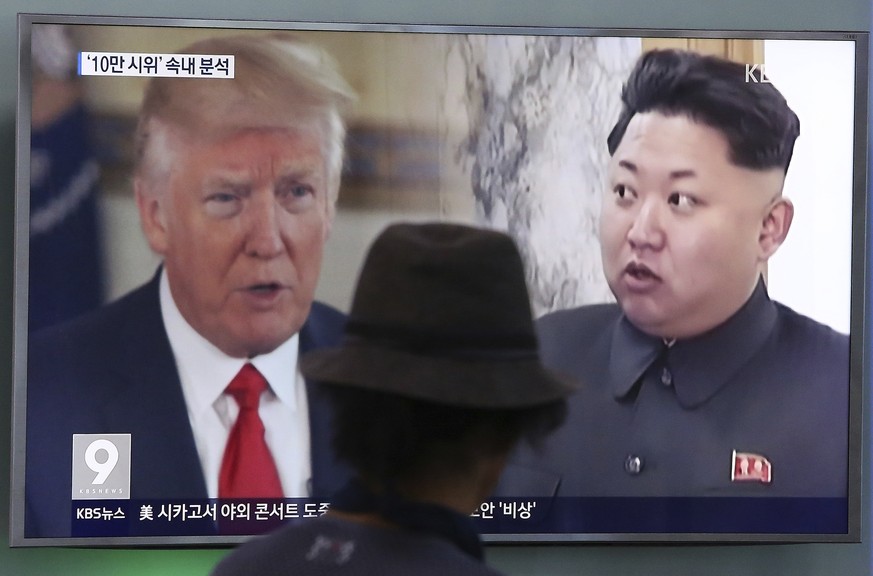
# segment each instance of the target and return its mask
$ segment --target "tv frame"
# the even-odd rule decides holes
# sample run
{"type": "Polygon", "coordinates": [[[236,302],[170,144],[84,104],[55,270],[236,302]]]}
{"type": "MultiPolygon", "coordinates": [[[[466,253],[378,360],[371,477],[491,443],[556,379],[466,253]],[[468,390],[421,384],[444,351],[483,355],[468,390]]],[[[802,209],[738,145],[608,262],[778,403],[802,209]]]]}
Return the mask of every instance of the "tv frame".
{"type": "Polygon", "coordinates": [[[722,533],[649,533],[483,534],[484,541],[497,544],[613,542],[637,543],[658,542],[696,543],[779,542],[859,542],[861,532],[861,484],[862,406],[869,370],[867,322],[865,312],[871,279],[867,261],[870,249],[867,237],[868,204],[867,167],[868,97],[869,69],[868,55],[869,33],[854,31],[840,32],[615,28],[431,25],[384,23],[309,22],[91,16],[78,15],[18,14],[19,62],[16,143],[16,166],[14,324],[12,479],[10,514],[11,546],[206,546],[236,544],[247,538],[238,536],[197,536],[26,538],[23,531],[24,509],[26,374],[28,324],[28,252],[30,169],[30,95],[32,74],[30,44],[30,28],[36,24],[132,26],[214,29],[284,30],[306,32],[350,32],[517,35],[700,38],[847,40],[855,42],[855,114],[854,118],[851,310],[849,438],[847,525],[845,533],[812,534],[722,533]]]}

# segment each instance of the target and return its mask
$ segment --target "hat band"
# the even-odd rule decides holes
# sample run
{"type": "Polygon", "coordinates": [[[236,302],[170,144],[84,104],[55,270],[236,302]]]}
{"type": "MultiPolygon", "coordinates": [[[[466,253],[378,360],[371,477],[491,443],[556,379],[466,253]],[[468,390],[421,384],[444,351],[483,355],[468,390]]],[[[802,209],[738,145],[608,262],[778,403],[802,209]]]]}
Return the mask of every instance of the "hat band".
{"type": "Polygon", "coordinates": [[[535,335],[531,333],[518,334],[478,333],[436,333],[432,331],[417,330],[404,326],[376,325],[353,320],[349,320],[345,329],[344,343],[350,345],[367,345],[395,349],[417,354],[464,358],[488,358],[508,360],[538,359],[538,344],[535,335]]]}

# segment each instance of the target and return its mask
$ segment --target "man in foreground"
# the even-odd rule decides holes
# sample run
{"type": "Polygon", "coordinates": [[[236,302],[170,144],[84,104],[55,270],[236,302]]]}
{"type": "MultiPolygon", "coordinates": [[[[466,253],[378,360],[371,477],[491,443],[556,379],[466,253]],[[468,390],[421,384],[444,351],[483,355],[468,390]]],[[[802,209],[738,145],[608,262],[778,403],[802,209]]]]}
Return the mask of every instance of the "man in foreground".
{"type": "Polygon", "coordinates": [[[536,442],[561,423],[570,386],[540,365],[521,259],[512,240],[504,234],[449,224],[392,225],[374,242],[361,273],[342,347],[311,352],[303,360],[303,372],[326,383],[336,412],[336,454],[353,466],[356,478],[333,498],[330,511],[319,519],[300,522],[247,545],[225,558],[213,572],[214,576],[301,574],[460,574],[497,574],[482,563],[482,548],[469,516],[490,494],[512,447],[521,439],[536,442]]]}

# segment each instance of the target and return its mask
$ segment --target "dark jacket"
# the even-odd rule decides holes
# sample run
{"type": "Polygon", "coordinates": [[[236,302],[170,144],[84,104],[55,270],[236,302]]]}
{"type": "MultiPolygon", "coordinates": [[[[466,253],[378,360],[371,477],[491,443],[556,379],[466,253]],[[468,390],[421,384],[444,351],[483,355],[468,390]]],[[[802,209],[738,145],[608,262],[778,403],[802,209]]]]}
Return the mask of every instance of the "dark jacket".
{"type": "MultiPolygon", "coordinates": [[[[70,322],[34,334],[29,340],[27,386],[27,420],[25,537],[70,537],[71,525],[71,497],[72,435],[80,433],[131,433],[131,499],[207,499],[207,492],[176,367],[160,311],[158,274],[153,280],[117,301],[70,322]]],[[[312,453],[312,496],[325,498],[348,480],[348,470],[334,460],[330,447],[330,409],[317,383],[307,381],[312,453]]],[[[315,302],[300,335],[300,354],[315,348],[338,344],[345,317],[334,309],[315,302]]]]}
{"type": "Polygon", "coordinates": [[[539,455],[523,452],[513,464],[532,469],[545,479],[537,495],[529,492],[538,488],[517,486],[518,475],[509,467],[501,489],[504,494],[527,496],[720,496],[845,497],[847,492],[849,385],[849,338],[769,299],[762,283],[747,303],[724,324],[701,336],[676,342],[672,347],[635,329],[615,304],[589,306],[547,315],[537,323],[545,365],[583,380],[584,386],[570,399],[568,419],[539,455]],[[772,468],[771,482],[731,480],[733,451],[766,457],[772,468]]]}

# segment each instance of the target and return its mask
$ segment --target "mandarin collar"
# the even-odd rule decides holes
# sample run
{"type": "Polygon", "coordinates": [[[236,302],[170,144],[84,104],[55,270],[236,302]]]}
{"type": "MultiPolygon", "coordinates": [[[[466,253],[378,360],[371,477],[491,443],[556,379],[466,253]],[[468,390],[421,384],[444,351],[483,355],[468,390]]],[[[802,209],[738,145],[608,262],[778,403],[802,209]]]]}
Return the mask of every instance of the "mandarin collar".
{"type": "Polygon", "coordinates": [[[755,354],[764,344],[775,326],[777,314],[775,305],[769,298],[764,282],[761,278],[748,301],[732,316],[721,325],[696,337],[680,340],[669,346],[660,338],[648,335],[634,327],[623,314],[613,330],[609,367],[609,375],[614,398],[621,399],[628,395],[643,374],[662,353],[666,359],[666,366],[672,374],[672,382],[679,404],[685,408],[695,408],[713,397],[755,354]]]}

